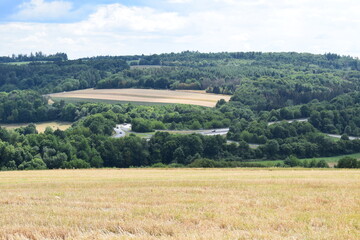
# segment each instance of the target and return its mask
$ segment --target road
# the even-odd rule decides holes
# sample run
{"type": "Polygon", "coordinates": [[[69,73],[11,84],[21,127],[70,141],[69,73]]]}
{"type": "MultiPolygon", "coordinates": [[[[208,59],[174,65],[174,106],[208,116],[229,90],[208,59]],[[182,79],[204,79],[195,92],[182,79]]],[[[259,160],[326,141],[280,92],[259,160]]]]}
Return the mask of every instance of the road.
{"type": "MultiPolygon", "coordinates": [[[[182,134],[190,134],[194,133],[201,134],[206,136],[225,135],[229,132],[229,128],[222,128],[218,129],[198,130],[155,130],[158,131],[182,134]]],[[[116,134],[112,137],[117,138],[125,137],[127,133],[131,133],[131,124],[118,124],[114,129],[114,130],[116,134]]],[[[304,122],[308,121],[308,119],[304,118],[303,119],[299,119],[287,120],[285,121],[291,123],[295,121],[304,122]]],[[[331,134],[323,133],[331,137],[336,138],[341,138],[342,135],[331,134]]],[[[351,140],[360,139],[359,137],[349,136],[350,141],[351,140]]],[[[280,123],[282,121],[277,121],[275,122],[269,122],[268,125],[271,125],[276,123],[280,123]]],[[[151,138],[153,134],[147,134],[146,138],[150,139],[151,138]]],[[[259,146],[258,144],[253,144],[252,148],[255,148],[259,146]]],[[[228,143],[234,142],[232,141],[228,141],[228,143]]]]}
{"type": "MultiPolygon", "coordinates": [[[[326,134],[329,136],[335,138],[341,138],[342,136],[343,135],[330,134],[326,134]]],[[[351,140],[359,139],[359,137],[350,136],[348,137],[350,141],[351,140]]]]}
{"type": "Polygon", "coordinates": [[[205,135],[209,136],[220,135],[225,135],[229,132],[229,128],[220,128],[218,129],[197,130],[154,130],[156,131],[163,132],[167,132],[177,134],[193,134],[193,133],[205,135]]]}
{"type": "Polygon", "coordinates": [[[216,129],[204,130],[199,132],[200,134],[210,136],[221,135],[225,135],[229,132],[229,128],[224,128],[220,129],[216,129]]]}
{"type": "Polygon", "coordinates": [[[302,118],[300,119],[285,120],[279,121],[268,122],[268,125],[271,125],[276,123],[280,123],[284,121],[288,122],[289,123],[296,122],[294,121],[303,122],[307,122],[308,120],[308,118],[302,118]]]}

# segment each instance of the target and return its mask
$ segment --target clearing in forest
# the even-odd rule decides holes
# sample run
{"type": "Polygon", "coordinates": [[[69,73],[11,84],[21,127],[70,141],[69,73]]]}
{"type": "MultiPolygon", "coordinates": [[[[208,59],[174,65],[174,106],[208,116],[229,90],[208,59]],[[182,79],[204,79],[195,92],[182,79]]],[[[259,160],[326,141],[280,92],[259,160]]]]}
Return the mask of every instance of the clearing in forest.
{"type": "Polygon", "coordinates": [[[98,170],[54,170],[11,172],[0,172],[0,239],[113,239],[253,239],[357,239],[360,234],[360,170],[346,170],[262,169],[100,169],[98,170]]]}
{"type": "Polygon", "coordinates": [[[197,105],[201,106],[210,107],[214,107],[218,100],[222,99],[229,101],[231,96],[227,95],[211,94],[207,93],[204,91],[184,91],[145,89],[84,89],[86,90],[81,90],[66,92],[59,93],[49,94],[50,97],[54,99],[74,99],[95,100],[93,99],[102,100],[106,100],[122,102],[128,102],[150,104],[148,103],[161,104],[166,104],[173,103],[197,105]]]}
{"type": "MultiPolygon", "coordinates": [[[[41,133],[42,133],[47,129],[45,128],[50,127],[54,130],[59,129],[64,131],[70,127],[71,127],[72,123],[70,122],[52,121],[47,122],[35,123],[34,123],[38,132],[41,133]]],[[[9,124],[5,124],[1,123],[0,126],[1,127],[8,129],[14,129],[27,126],[31,123],[21,123],[9,124]]]]}

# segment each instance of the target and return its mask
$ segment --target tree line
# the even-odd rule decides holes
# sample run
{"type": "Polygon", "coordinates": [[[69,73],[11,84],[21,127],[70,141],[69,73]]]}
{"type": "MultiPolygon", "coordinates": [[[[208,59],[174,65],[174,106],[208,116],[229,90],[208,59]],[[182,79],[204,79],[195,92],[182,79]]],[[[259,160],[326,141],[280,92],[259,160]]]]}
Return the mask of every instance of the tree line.
{"type": "MultiPolygon", "coordinates": [[[[44,133],[37,133],[34,124],[14,130],[7,130],[0,127],[0,168],[5,170],[16,169],[69,168],[151,166],[155,164],[187,166],[192,167],[203,165],[220,166],[224,167],[237,166],[249,167],[264,166],[244,162],[251,160],[285,159],[286,166],[293,166],[293,163],[287,164],[286,159],[291,156],[302,158],[325,156],[354,153],[360,151],[360,140],[341,139],[337,141],[332,140],[316,130],[310,123],[284,123],[274,124],[269,126],[263,122],[242,120],[231,128],[230,134],[237,134],[237,129],[241,128],[238,143],[228,143],[224,136],[206,136],[198,134],[185,135],[181,134],[171,134],[167,132],[158,132],[148,141],[132,134],[123,138],[111,138],[115,124],[126,122],[134,123],[140,120],[157,118],[158,123],[165,127],[164,119],[171,109],[177,109],[180,116],[188,111],[194,111],[207,109],[200,107],[174,105],[170,106],[136,106],[129,104],[121,104],[117,105],[86,103],[77,105],[62,103],[56,103],[60,114],[63,118],[78,119],[69,130],[64,131],[47,128],[44,133]],[[264,136],[262,144],[256,148],[251,148],[249,144],[254,139],[260,139],[264,136]],[[252,135],[253,138],[246,138],[252,135]]],[[[323,167],[322,163],[316,164],[312,163],[303,167],[323,167]]],[[[218,114],[222,114],[219,110],[218,114]]]]}
{"type": "Polygon", "coordinates": [[[35,54],[31,53],[30,55],[24,54],[17,54],[19,55],[12,54],[12,56],[10,57],[5,57],[7,56],[0,57],[0,63],[7,63],[22,62],[26,62],[45,61],[64,61],[68,60],[68,57],[66,53],[59,53],[48,55],[44,54],[40,51],[41,52],[35,52],[35,54]]]}

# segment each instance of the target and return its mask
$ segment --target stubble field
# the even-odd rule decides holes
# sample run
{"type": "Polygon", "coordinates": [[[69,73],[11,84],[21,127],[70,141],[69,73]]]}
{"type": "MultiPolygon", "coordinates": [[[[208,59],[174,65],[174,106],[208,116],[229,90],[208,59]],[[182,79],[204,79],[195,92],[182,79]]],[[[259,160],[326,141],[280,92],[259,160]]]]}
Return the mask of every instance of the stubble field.
{"type": "Polygon", "coordinates": [[[48,95],[54,99],[60,98],[61,99],[72,99],[95,100],[93,99],[102,100],[113,101],[126,102],[143,103],[147,104],[151,103],[162,104],[176,103],[183,104],[189,104],[202,106],[209,107],[214,107],[219,99],[225,99],[227,102],[230,98],[230,95],[209,94],[204,91],[179,91],[165,90],[143,89],[86,89],[74,91],[50,94],[48,95]]]}
{"type": "Polygon", "coordinates": [[[360,170],[297,170],[247,169],[130,169],[123,170],[113,169],[101,170],[70,170],[7,172],[0,172],[0,239],[165,239],[353,239],[358,239],[360,232],[360,170]]]}

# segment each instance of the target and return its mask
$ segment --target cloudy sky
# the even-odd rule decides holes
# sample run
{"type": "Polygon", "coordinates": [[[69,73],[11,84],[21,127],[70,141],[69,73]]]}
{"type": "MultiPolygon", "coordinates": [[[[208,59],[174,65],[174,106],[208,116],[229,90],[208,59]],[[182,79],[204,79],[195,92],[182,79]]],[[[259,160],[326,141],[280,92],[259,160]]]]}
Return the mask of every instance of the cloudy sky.
{"type": "Polygon", "coordinates": [[[203,52],[236,51],[290,51],[320,53],[330,52],[360,57],[360,0],[145,0],[105,0],[101,1],[89,0],[0,0],[0,56],[40,51],[47,53],[65,52],[72,58],[101,55],[115,55],[146,54],[170,52],[179,52],[185,50],[197,50],[203,52]]]}

